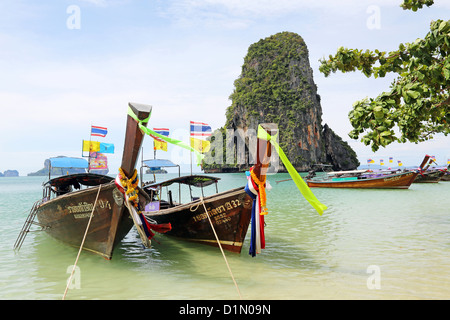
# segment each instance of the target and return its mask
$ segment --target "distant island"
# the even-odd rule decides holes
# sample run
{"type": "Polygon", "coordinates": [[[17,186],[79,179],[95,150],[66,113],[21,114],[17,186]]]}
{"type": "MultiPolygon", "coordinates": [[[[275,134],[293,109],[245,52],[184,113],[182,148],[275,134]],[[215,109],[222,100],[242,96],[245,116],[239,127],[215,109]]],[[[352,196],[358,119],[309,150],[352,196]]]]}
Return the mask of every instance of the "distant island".
{"type": "Polygon", "coordinates": [[[19,176],[19,172],[16,170],[5,170],[7,171],[3,171],[5,172],[3,173],[0,172],[0,177],[17,177],[19,176]]]}
{"type": "MultiPolygon", "coordinates": [[[[56,176],[68,174],[82,173],[85,172],[85,169],[64,168],[63,168],[52,168],[51,176],[56,176]]],[[[29,173],[28,172],[27,176],[49,176],[49,171],[48,167],[41,169],[35,172],[29,173]]]]}

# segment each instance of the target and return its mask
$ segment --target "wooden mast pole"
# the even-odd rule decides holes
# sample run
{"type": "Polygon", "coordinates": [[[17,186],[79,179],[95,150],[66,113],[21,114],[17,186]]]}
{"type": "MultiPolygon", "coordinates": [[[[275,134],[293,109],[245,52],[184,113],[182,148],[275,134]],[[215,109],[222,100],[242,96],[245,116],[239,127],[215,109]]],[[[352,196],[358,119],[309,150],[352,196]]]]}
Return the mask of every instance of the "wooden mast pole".
{"type": "MultiPolygon", "coordinates": [[[[126,131],[123,154],[121,168],[124,174],[128,177],[133,173],[144,136],[144,133],[139,129],[138,122],[129,115],[127,117],[126,131]]],[[[108,244],[105,250],[106,256],[107,259],[111,259],[114,247],[114,242],[119,224],[127,206],[122,205],[120,206],[114,206],[111,219],[111,224],[108,239],[108,244]]],[[[139,120],[143,120],[149,117],[152,107],[148,105],[129,103],[129,106],[139,120]]],[[[147,125],[145,122],[143,125],[147,125]]]]}
{"type": "MultiPolygon", "coordinates": [[[[121,167],[125,175],[128,177],[133,173],[144,136],[144,133],[139,129],[138,122],[129,115],[127,117],[126,132],[121,167]]],[[[143,120],[149,117],[152,107],[148,105],[133,103],[129,103],[129,106],[139,120],[143,120]]],[[[142,124],[146,126],[147,122],[142,124]]]]}
{"type": "MultiPolygon", "coordinates": [[[[253,170],[257,178],[261,181],[264,176],[265,176],[267,172],[267,168],[269,167],[271,156],[271,145],[269,141],[258,138],[257,143],[256,162],[253,170]]],[[[276,124],[272,123],[265,123],[260,125],[270,136],[275,135],[278,129],[276,124]]]]}

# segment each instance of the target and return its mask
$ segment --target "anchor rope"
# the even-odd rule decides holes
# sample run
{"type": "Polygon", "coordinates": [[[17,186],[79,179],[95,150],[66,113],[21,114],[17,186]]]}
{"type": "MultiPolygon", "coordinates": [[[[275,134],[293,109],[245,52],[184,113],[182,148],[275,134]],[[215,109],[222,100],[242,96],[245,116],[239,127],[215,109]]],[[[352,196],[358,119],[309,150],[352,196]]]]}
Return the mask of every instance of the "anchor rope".
{"type": "Polygon", "coordinates": [[[87,235],[90,225],[93,215],[97,202],[101,188],[100,184],[99,187],[97,194],[89,220],[80,247],[70,276],[67,282],[67,284],[62,300],[65,300],[65,298],[72,280],[75,270],[77,264],[87,235]]]}
{"type": "MultiPolygon", "coordinates": [[[[207,217],[212,229],[219,247],[220,249],[226,264],[229,272],[236,288],[239,296],[242,301],[242,297],[239,288],[235,279],[232,272],[225,254],[222,247],[219,239],[216,232],[208,212],[206,208],[205,203],[203,199],[203,197],[200,197],[201,202],[205,211],[207,217]]],[[[198,208],[199,204],[198,204],[196,208],[198,208]]]]}

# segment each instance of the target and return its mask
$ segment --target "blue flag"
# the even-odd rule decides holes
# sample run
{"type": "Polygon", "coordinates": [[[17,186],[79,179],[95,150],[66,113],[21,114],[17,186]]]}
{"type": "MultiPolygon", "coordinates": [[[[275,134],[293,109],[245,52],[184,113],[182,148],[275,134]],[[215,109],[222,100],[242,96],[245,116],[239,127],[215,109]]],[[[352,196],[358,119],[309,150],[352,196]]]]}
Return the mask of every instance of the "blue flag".
{"type": "Polygon", "coordinates": [[[99,152],[102,153],[114,153],[114,144],[108,143],[100,143],[100,148],[99,152]]]}

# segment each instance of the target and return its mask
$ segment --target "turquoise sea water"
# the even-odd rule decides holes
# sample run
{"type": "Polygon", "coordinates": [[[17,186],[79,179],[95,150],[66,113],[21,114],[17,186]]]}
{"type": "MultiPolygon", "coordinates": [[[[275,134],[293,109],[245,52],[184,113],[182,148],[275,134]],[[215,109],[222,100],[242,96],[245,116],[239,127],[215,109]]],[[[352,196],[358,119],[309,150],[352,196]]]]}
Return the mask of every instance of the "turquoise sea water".
{"type": "MultiPolygon", "coordinates": [[[[309,205],[291,181],[275,183],[290,177],[286,174],[277,174],[269,177],[272,187],[267,196],[269,213],[266,217],[266,249],[254,259],[248,253],[250,236],[248,234],[242,254],[226,253],[226,257],[242,298],[251,300],[268,299],[280,300],[301,299],[450,299],[450,181],[436,184],[414,184],[407,190],[312,189],[319,200],[328,206],[328,210],[321,216],[309,205]]],[[[196,299],[200,300],[213,299],[235,300],[240,298],[220,250],[216,248],[180,241],[158,234],[151,249],[143,249],[136,232],[132,230],[115,251],[111,262],[85,251],[81,254],[75,279],[65,299],[146,299],[153,300],[196,299]]],[[[14,251],[13,246],[33,203],[41,197],[41,186],[46,177],[0,178],[0,299],[62,299],[78,250],[67,246],[53,239],[44,232],[29,233],[19,253],[14,251]]],[[[219,191],[246,184],[245,174],[220,174],[219,191]]]]}

